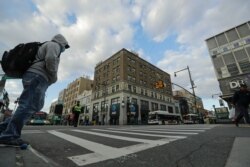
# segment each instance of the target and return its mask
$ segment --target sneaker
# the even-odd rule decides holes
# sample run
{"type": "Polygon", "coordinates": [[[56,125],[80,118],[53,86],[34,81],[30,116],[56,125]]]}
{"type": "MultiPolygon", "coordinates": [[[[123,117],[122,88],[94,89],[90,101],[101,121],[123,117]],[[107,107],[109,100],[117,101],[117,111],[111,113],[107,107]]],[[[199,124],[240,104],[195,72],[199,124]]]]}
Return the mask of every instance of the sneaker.
{"type": "Polygon", "coordinates": [[[29,144],[29,142],[25,141],[20,138],[16,139],[8,140],[0,140],[0,144],[11,145],[16,146],[20,146],[24,144],[30,145],[29,144]]]}

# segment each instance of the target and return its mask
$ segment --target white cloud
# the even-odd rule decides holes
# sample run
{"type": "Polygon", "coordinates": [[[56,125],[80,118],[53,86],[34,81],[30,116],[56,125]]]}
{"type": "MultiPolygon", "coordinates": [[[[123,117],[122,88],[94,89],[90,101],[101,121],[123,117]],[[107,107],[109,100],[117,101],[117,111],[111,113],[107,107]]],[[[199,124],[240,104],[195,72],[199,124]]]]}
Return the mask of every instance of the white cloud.
{"type": "MultiPolygon", "coordinates": [[[[5,50],[13,47],[20,42],[37,41],[46,41],[51,39],[54,34],[62,33],[69,42],[71,48],[61,55],[61,62],[59,68],[59,82],[61,83],[72,78],[84,75],[88,75],[93,77],[94,67],[99,61],[104,60],[122,48],[133,48],[136,44],[141,42],[134,39],[136,32],[141,31],[157,44],[163,42],[170,36],[176,36],[177,49],[170,49],[163,51],[162,60],[159,57],[157,65],[172,75],[174,71],[185,68],[188,64],[190,68],[193,80],[197,86],[196,91],[199,96],[208,98],[212,92],[217,94],[218,88],[218,83],[215,76],[212,65],[205,43],[205,39],[234,26],[249,20],[250,16],[249,8],[250,2],[245,0],[223,0],[219,1],[215,0],[208,1],[192,0],[187,1],[179,0],[142,0],[129,1],[125,0],[118,1],[114,0],[105,1],[101,0],[82,1],[60,0],[35,0],[31,1],[27,0],[21,2],[13,0],[5,0],[0,2],[0,54],[5,50]],[[73,16],[75,20],[71,20],[69,16],[73,16]],[[210,91],[206,91],[209,87],[210,91]]],[[[20,83],[13,80],[7,84],[12,100],[17,97],[17,92],[21,92],[22,88],[20,83]]],[[[189,79],[187,73],[183,72],[178,74],[177,78],[172,77],[173,81],[188,88],[190,87],[189,79]]],[[[146,52],[142,45],[138,51],[140,56],[150,62],[153,58],[146,52]]],[[[45,108],[49,108],[50,102],[47,102],[45,108]]],[[[54,94],[52,99],[57,98],[54,94]]]]}

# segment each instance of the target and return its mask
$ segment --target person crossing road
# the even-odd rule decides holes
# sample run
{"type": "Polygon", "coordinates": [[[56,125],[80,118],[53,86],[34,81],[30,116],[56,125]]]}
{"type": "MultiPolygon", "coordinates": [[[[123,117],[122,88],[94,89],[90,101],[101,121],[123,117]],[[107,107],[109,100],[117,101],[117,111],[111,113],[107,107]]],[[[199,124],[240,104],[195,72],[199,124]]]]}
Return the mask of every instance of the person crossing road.
{"type": "Polygon", "coordinates": [[[240,85],[240,90],[239,90],[234,93],[233,100],[232,102],[235,107],[236,113],[236,115],[235,124],[238,128],[240,120],[244,117],[246,122],[246,123],[250,124],[250,118],[249,120],[248,110],[250,102],[250,92],[247,88],[247,85],[244,83],[240,85]]]}
{"type": "Polygon", "coordinates": [[[80,101],[77,101],[77,104],[73,107],[72,111],[74,115],[74,119],[73,121],[74,123],[73,122],[74,127],[77,127],[78,125],[79,116],[82,110],[82,108],[80,104],[80,101]]]}

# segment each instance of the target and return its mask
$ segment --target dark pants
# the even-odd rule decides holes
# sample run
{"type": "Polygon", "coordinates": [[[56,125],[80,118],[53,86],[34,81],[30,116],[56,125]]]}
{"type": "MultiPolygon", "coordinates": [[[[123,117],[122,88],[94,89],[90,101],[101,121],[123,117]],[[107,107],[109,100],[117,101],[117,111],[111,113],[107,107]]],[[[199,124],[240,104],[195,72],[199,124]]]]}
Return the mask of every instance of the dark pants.
{"type": "Polygon", "coordinates": [[[250,124],[250,121],[248,112],[248,108],[246,107],[240,106],[236,106],[235,110],[236,108],[236,115],[237,113],[235,121],[237,124],[243,117],[244,116],[247,123],[250,124]]]}
{"type": "Polygon", "coordinates": [[[74,127],[77,127],[78,123],[79,115],[80,113],[79,112],[75,112],[74,115],[74,127]]]}
{"type": "Polygon", "coordinates": [[[7,117],[9,118],[4,119],[4,121],[0,123],[0,134],[5,130],[6,130],[7,127],[11,119],[11,117],[7,117]]]}

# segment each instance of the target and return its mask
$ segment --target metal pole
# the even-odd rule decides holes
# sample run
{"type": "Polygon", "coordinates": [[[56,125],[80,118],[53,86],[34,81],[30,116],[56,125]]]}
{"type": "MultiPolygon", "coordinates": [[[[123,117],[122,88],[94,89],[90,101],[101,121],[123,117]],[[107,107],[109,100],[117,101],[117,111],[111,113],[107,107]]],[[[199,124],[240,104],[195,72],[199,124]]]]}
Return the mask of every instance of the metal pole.
{"type": "Polygon", "coordinates": [[[191,74],[189,67],[190,66],[187,66],[188,74],[189,72],[189,77],[191,85],[194,98],[195,108],[195,112],[198,112],[197,106],[197,102],[194,88],[195,88],[194,83],[192,79],[191,74]]]}
{"type": "Polygon", "coordinates": [[[195,112],[198,112],[197,106],[197,102],[194,87],[195,89],[194,83],[192,79],[191,74],[189,67],[188,65],[187,68],[182,69],[178,71],[174,72],[175,77],[176,75],[176,73],[186,70],[188,70],[189,77],[191,85],[192,91],[194,98],[195,112]]]}
{"type": "MultiPolygon", "coordinates": [[[[106,87],[107,85],[105,81],[102,85],[104,86],[104,112],[102,116],[103,118],[104,113],[106,118],[106,123],[107,124],[108,124],[107,119],[108,113],[107,115],[106,106],[106,87]]],[[[104,121],[105,121],[104,118],[103,121],[104,121]]],[[[105,122],[103,122],[104,124],[105,122]]]]}

